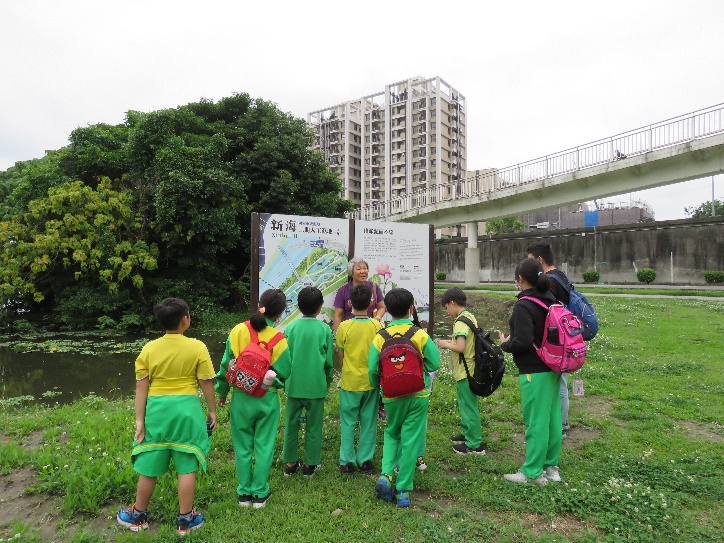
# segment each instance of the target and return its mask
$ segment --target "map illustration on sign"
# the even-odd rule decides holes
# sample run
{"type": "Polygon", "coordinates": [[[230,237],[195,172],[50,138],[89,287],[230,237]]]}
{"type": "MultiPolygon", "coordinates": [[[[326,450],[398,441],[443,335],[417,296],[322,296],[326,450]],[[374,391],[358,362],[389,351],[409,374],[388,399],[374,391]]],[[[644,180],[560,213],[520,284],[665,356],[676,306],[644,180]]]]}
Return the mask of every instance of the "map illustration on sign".
{"type": "Polygon", "coordinates": [[[259,271],[259,294],[270,288],[278,288],[284,291],[287,297],[287,308],[275,327],[281,331],[291,322],[300,316],[297,304],[297,294],[305,286],[316,286],[322,293],[326,301],[319,318],[325,322],[331,323],[333,319],[333,302],[337,289],[347,282],[347,272],[349,233],[349,221],[345,219],[269,214],[260,214],[259,271]]]}

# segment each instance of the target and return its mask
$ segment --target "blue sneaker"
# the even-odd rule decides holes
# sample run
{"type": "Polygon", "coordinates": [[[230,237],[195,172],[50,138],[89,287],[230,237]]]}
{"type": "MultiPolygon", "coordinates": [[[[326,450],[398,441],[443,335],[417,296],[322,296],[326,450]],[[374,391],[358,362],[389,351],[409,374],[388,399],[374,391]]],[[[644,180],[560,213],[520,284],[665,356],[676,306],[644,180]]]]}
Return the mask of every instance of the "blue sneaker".
{"type": "Polygon", "coordinates": [[[187,534],[191,531],[199,528],[203,525],[204,517],[202,513],[194,511],[192,511],[188,514],[177,516],[177,533],[182,536],[187,534]]]}
{"type": "Polygon", "coordinates": [[[147,511],[137,511],[134,504],[133,506],[120,509],[117,514],[117,523],[122,526],[129,528],[133,532],[138,532],[144,529],[148,529],[148,515],[147,511]]]}
{"type": "Polygon", "coordinates": [[[396,494],[397,503],[397,507],[404,508],[410,507],[411,503],[408,491],[401,491],[396,494]]]}
{"type": "Polygon", "coordinates": [[[376,495],[380,499],[390,502],[392,502],[394,498],[394,486],[392,480],[390,476],[385,474],[381,474],[375,486],[376,495]]]}

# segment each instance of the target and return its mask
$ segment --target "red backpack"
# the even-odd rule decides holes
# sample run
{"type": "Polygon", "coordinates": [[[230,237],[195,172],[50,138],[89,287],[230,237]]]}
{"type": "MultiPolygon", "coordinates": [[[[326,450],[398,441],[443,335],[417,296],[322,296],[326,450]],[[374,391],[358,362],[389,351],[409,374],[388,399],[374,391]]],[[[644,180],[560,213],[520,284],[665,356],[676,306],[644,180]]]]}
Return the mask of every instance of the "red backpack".
{"type": "Polygon", "coordinates": [[[420,329],[412,325],[404,334],[397,334],[391,335],[384,329],[379,330],[379,334],[383,337],[384,341],[379,356],[379,367],[380,383],[383,395],[388,398],[395,398],[412,394],[419,392],[425,388],[424,375],[424,363],[422,355],[410,338],[420,329]]]}
{"type": "Polygon", "coordinates": [[[543,362],[555,372],[560,373],[572,373],[581,368],[585,361],[587,348],[583,336],[585,328],[582,320],[561,304],[555,303],[548,306],[539,299],[523,295],[519,300],[528,300],[546,309],[547,313],[544,330],[543,340],[540,347],[534,345],[537,353],[543,362]]]}
{"type": "Polygon", "coordinates": [[[229,363],[226,378],[231,385],[252,396],[261,397],[269,390],[261,387],[262,381],[271,364],[271,356],[273,347],[285,337],[280,331],[268,342],[260,341],[256,330],[251,326],[250,321],[245,321],[251,339],[250,343],[243,348],[236,359],[229,363]]]}

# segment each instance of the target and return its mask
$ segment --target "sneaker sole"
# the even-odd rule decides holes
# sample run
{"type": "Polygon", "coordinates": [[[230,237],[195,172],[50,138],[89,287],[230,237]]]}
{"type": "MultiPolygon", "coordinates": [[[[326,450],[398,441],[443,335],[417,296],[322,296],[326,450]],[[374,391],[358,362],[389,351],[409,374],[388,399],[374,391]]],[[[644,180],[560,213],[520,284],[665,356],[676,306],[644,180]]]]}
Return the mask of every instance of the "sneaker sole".
{"type": "Polygon", "coordinates": [[[141,524],[135,525],[129,522],[123,521],[117,517],[117,524],[124,527],[128,528],[131,532],[138,532],[142,530],[148,529],[149,525],[148,522],[141,524]]]}
{"type": "Polygon", "coordinates": [[[203,526],[203,522],[195,526],[185,529],[177,529],[177,534],[181,536],[185,536],[186,535],[192,531],[196,530],[203,526]]]}
{"type": "Polygon", "coordinates": [[[486,454],[486,450],[480,450],[480,451],[472,449],[469,449],[468,453],[474,454],[481,455],[481,456],[486,454]]]}
{"type": "Polygon", "coordinates": [[[461,455],[465,455],[469,453],[470,451],[470,450],[463,452],[458,450],[453,447],[452,450],[457,454],[461,455]]]}

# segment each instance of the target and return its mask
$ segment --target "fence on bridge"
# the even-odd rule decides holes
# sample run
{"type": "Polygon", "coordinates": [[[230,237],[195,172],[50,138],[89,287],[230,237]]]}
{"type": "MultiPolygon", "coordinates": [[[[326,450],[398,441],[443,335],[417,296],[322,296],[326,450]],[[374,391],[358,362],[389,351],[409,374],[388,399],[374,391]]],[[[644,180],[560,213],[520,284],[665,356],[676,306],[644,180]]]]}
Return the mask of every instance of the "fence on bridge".
{"type": "Polygon", "coordinates": [[[436,185],[428,188],[363,207],[348,214],[349,219],[377,220],[407,211],[461,198],[468,198],[549,178],[621,160],[638,155],[715,135],[724,132],[724,103],[650,125],[505,168],[492,170],[471,175],[462,180],[436,185]]]}

